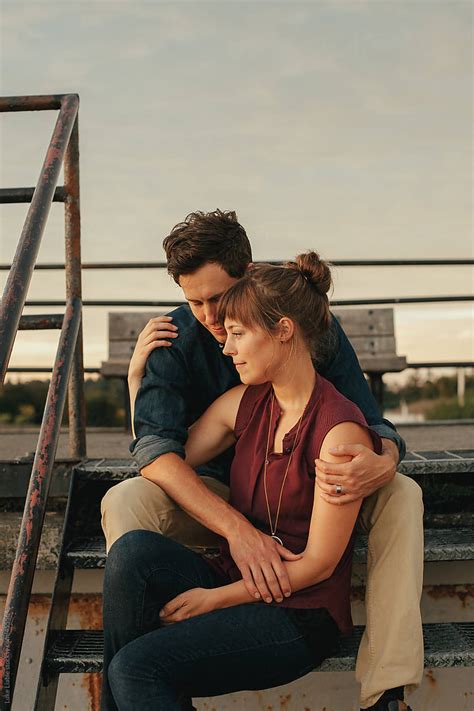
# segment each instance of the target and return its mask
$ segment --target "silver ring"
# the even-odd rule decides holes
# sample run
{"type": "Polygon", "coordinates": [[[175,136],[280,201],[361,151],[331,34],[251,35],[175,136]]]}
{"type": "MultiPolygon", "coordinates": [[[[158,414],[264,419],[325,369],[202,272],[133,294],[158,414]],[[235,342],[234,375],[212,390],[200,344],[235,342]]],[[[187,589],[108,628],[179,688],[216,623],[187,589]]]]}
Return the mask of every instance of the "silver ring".
{"type": "Polygon", "coordinates": [[[338,485],[335,485],[335,492],[338,496],[339,495],[343,493],[343,489],[341,485],[340,484],[336,484],[338,485]]]}

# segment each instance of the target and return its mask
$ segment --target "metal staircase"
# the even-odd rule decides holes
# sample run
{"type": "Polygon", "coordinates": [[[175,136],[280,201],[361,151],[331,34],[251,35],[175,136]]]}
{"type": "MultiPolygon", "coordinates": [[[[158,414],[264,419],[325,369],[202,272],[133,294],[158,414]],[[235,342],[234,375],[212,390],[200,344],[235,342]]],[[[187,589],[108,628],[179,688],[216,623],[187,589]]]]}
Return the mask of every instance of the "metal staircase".
{"type": "MultiPolygon", "coordinates": [[[[126,478],[139,475],[136,466],[128,460],[100,460],[85,460],[74,467],[52,607],[45,643],[43,662],[35,709],[41,711],[54,710],[54,702],[59,675],[63,673],[77,673],[98,672],[102,671],[102,632],[97,630],[66,630],[68,603],[75,570],[104,568],[106,559],[105,544],[100,525],[100,500],[109,488],[126,478]]],[[[442,489],[451,491],[449,505],[437,506],[445,514],[454,513],[460,504],[467,511],[474,501],[474,452],[460,451],[456,452],[410,452],[400,469],[417,480],[425,490],[425,502],[430,504],[425,523],[425,562],[474,561],[474,532],[471,526],[434,528],[430,518],[440,519],[436,512],[436,502],[442,489]]],[[[424,625],[425,650],[425,664],[426,668],[465,666],[474,666],[474,622],[428,624],[424,625]]],[[[356,627],[355,636],[342,641],[339,651],[325,662],[317,671],[346,671],[354,669],[355,659],[363,628],[356,627]]],[[[355,560],[360,563],[365,561],[367,552],[366,539],[360,538],[356,545],[355,560]]]]}

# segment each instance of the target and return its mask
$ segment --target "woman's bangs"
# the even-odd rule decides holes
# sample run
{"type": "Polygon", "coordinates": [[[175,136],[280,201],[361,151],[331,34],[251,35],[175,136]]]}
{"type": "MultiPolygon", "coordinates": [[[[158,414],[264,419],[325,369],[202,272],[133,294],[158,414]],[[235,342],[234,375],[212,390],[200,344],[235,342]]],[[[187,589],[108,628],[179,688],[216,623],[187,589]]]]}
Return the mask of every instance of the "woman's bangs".
{"type": "Polygon", "coordinates": [[[250,328],[261,325],[259,317],[259,312],[256,303],[255,295],[249,284],[244,284],[239,282],[228,290],[224,295],[219,305],[218,316],[219,322],[223,325],[225,320],[234,320],[246,327],[250,328]]]}

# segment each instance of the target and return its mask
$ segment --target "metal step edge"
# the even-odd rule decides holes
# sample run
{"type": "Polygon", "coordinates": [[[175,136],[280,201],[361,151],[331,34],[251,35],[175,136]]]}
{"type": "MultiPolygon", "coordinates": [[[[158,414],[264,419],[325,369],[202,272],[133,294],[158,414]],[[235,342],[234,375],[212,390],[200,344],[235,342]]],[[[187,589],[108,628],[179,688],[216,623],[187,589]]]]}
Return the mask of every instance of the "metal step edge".
{"type": "MultiPolygon", "coordinates": [[[[474,530],[467,528],[460,529],[425,529],[425,549],[424,558],[425,562],[455,561],[469,561],[474,560],[474,530]]],[[[66,557],[76,569],[87,569],[104,568],[106,560],[105,541],[101,536],[92,538],[82,538],[74,540],[70,545],[66,553],[66,557]]],[[[367,556],[367,537],[362,536],[357,539],[354,551],[354,562],[365,563],[367,556]]],[[[195,549],[198,553],[203,550],[195,549]]]]}
{"type": "MultiPolygon", "coordinates": [[[[103,639],[103,632],[98,630],[69,630],[55,633],[45,657],[45,663],[48,671],[55,673],[86,673],[102,671],[103,639]]],[[[423,625],[425,648],[425,668],[458,667],[467,667],[474,666],[474,623],[443,623],[423,625]]],[[[339,651],[326,660],[314,671],[352,671],[355,667],[355,659],[364,627],[357,626],[352,637],[342,639],[339,651]]]]}
{"type": "MultiPolygon", "coordinates": [[[[440,451],[408,451],[404,460],[398,466],[398,471],[410,475],[464,473],[474,473],[474,450],[444,450],[440,451]]],[[[117,481],[138,475],[138,467],[132,459],[104,459],[89,459],[83,461],[75,467],[76,474],[82,479],[117,481]]]]}

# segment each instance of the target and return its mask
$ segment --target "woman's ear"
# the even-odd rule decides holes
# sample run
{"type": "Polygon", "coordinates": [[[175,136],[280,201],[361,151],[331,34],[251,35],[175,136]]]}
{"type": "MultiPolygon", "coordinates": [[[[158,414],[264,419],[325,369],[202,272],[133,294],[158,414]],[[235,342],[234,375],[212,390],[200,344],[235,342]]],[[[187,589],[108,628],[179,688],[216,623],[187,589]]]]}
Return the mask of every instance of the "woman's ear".
{"type": "Polygon", "coordinates": [[[280,319],[278,326],[278,336],[281,343],[285,343],[290,341],[293,336],[295,332],[295,326],[293,321],[287,317],[284,317],[280,319]]]}

